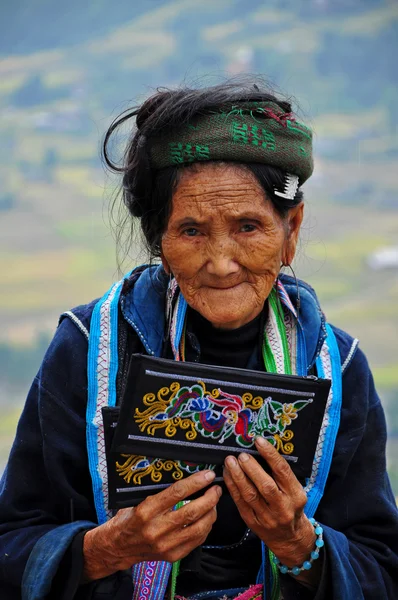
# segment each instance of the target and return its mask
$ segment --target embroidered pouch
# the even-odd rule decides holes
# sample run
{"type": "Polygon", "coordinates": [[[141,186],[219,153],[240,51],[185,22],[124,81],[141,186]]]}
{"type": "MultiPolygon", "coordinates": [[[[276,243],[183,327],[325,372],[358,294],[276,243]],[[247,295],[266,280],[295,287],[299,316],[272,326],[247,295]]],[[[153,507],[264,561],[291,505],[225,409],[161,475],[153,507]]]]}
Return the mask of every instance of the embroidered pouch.
{"type": "MultiPolygon", "coordinates": [[[[148,496],[159,492],[175,482],[203,469],[211,469],[216,471],[216,482],[222,484],[222,466],[211,464],[195,464],[190,462],[168,459],[151,457],[140,454],[126,454],[111,451],[112,444],[121,408],[104,407],[102,411],[104,428],[108,478],[108,509],[118,509],[135,505],[141,502],[148,496]]],[[[198,495],[204,494],[202,489],[198,495]]]]}
{"type": "Polygon", "coordinates": [[[260,459],[254,445],[254,438],[259,435],[269,440],[288,461],[299,480],[304,484],[311,472],[316,445],[330,386],[330,380],[307,377],[292,376],[174,361],[141,355],[133,355],[130,363],[128,380],[118,416],[119,408],[103,409],[109,478],[110,508],[135,503],[199,469],[216,468],[218,479],[222,477],[222,465],[227,455],[237,455],[243,450],[260,459]]]}

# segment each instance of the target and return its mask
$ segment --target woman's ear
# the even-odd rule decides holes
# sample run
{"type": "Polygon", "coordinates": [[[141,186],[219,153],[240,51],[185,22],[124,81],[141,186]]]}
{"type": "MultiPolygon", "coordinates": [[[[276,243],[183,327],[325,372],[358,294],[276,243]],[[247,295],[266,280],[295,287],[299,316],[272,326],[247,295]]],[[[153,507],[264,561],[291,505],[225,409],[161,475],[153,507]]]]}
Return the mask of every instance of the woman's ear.
{"type": "Polygon", "coordinates": [[[287,233],[282,253],[282,263],[290,266],[293,261],[296,251],[300,228],[303,220],[304,212],[304,204],[302,201],[300,204],[290,209],[287,218],[287,233]]]}
{"type": "Polygon", "coordinates": [[[162,264],[164,269],[166,273],[166,274],[170,275],[171,271],[171,270],[167,261],[166,260],[162,250],[161,251],[161,256],[160,254],[162,264]]]}

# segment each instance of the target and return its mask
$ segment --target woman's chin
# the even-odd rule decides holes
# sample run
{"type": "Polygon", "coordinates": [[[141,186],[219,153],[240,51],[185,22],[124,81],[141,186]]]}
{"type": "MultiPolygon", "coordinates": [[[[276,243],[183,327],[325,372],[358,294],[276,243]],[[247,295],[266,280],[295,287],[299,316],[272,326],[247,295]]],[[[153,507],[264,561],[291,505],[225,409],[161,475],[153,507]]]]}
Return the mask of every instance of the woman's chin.
{"type": "Polygon", "coordinates": [[[187,294],[187,300],[191,307],[198,312],[215,327],[219,328],[232,329],[242,326],[254,319],[262,311],[262,306],[259,306],[258,297],[252,291],[251,287],[244,282],[235,286],[228,288],[205,287],[198,290],[191,296],[192,301],[187,294]]]}
{"type": "Polygon", "coordinates": [[[244,325],[254,319],[261,312],[261,308],[255,307],[249,307],[245,310],[243,306],[237,307],[234,311],[225,301],[225,304],[221,304],[217,307],[212,306],[211,311],[201,305],[192,307],[216,328],[235,329],[244,325]]]}

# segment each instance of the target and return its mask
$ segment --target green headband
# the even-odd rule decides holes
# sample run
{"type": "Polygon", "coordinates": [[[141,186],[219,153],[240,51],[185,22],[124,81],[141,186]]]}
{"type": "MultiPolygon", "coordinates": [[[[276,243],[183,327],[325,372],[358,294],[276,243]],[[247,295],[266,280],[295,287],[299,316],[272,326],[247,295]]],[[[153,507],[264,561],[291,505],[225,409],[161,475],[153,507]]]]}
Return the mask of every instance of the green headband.
{"type": "Polygon", "coordinates": [[[185,165],[200,161],[230,161],[244,163],[253,162],[265,164],[279,168],[286,172],[297,176],[301,185],[309,178],[313,170],[312,145],[312,133],[310,129],[297,121],[291,113],[286,113],[276,104],[269,102],[243,102],[228,108],[222,108],[218,111],[195,116],[190,122],[172,130],[168,130],[151,140],[150,151],[151,163],[156,170],[171,166],[185,165]]]}

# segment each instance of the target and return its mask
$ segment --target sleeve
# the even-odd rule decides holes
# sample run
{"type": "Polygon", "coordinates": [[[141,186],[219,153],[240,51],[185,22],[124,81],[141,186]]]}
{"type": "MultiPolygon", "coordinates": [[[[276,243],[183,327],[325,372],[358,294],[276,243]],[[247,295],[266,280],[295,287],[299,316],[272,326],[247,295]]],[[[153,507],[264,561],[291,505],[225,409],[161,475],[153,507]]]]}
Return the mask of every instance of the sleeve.
{"type": "Polygon", "coordinates": [[[365,357],[359,349],[343,377],[343,402],[340,427],[333,456],[332,466],[324,496],[317,511],[316,518],[323,525],[325,545],[324,566],[320,585],[315,596],[315,600],[327,599],[334,600],[393,600],[398,598],[398,512],[386,470],[386,427],[384,413],[365,357]]]}
{"type": "MultiPolygon", "coordinates": [[[[81,571],[83,567],[82,544],[72,546],[76,536],[97,525],[88,466],[85,437],[85,419],[87,388],[87,341],[69,319],[64,319],[58,329],[29,392],[19,423],[7,466],[0,484],[0,586],[2,600],[61,600],[57,588],[62,581],[62,588],[69,590],[62,600],[87,600],[95,597],[94,591],[100,588],[100,581],[80,587],[81,571]]],[[[117,595],[105,595],[97,596],[106,599],[117,595]]],[[[109,581],[102,580],[106,588],[111,585],[109,581]]],[[[115,581],[118,574],[107,579],[115,581]]]]}

